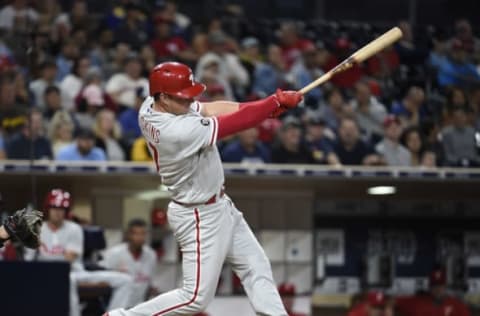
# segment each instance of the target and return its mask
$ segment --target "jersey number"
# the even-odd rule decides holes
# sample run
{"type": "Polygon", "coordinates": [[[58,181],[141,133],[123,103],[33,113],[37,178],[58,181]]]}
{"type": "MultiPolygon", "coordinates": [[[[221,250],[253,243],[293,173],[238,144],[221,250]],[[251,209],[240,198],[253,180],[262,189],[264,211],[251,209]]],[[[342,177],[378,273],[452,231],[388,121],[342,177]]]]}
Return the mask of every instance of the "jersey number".
{"type": "Polygon", "coordinates": [[[159,170],[159,156],[158,152],[156,148],[152,143],[148,142],[148,145],[151,150],[152,154],[153,152],[153,157],[156,167],[157,173],[159,170]]]}

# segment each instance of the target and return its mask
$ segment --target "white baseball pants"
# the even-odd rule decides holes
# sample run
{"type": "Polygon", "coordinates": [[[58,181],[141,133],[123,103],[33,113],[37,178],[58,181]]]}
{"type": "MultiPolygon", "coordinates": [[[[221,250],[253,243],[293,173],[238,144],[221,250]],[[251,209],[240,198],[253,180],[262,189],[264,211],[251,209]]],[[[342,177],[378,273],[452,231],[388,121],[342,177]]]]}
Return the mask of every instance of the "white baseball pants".
{"type": "Polygon", "coordinates": [[[113,290],[108,307],[108,309],[112,309],[129,306],[129,299],[132,293],[133,279],[129,274],[113,271],[74,271],[70,273],[70,316],[80,316],[81,313],[77,288],[78,283],[86,282],[91,283],[99,283],[103,282],[108,283],[113,290]]]}
{"type": "MultiPolygon", "coordinates": [[[[163,294],[128,310],[120,309],[108,313],[109,316],[155,316],[190,315],[203,311],[214,297],[224,261],[229,262],[242,283],[252,305],[257,314],[272,316],[287,316],[286,312],[274,282],[269,261],[260,245],[242,215],[226,195],[215,203],[208,205],[200,205],[191,208],[182,206],[173,202],[169,204],[168,220],[183,254],[183,287],[163,294]]],[[[235,316],[235,311],[230,315],[235,316]]]]}

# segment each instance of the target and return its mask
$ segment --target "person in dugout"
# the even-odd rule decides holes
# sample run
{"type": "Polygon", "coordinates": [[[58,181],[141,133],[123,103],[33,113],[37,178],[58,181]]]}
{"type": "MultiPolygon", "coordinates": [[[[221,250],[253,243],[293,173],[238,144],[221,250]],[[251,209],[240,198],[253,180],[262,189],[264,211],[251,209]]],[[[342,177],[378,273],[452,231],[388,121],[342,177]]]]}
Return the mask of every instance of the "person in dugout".
{"type": "Polygon", "coordinates": [[[394,315],[392,306],[389,301],[388,297],[384,293],[380,291],[372,291],[367,294],[365,298],[360,300],[358,303],[354,304],[348,312],[347,316],[392,316],[394,315]]]}
{"type": "Polygon", "coordinates": [[[455,297],[448,294],[447,289],[447,280],[445,271],[442,269],[434,269],[429,276],[429,291],[426,293],[418,294],[414,296],[404,297],[397,297],[395,304],[398,315],[403,316],[470,316],[471,314],[467,306],[462,301],[455,297]]]}
{"type": "Polygon", "coordinates": [[[40,240],[41,246],[37,249],[27,249],[25,253],[25,260],[30,261],[63,261],[70,262],[70,311],[69,316],[81,316],[81,306],[78,295],[77,286],[82,283],[107,283],[112,289],[112,294],[109,303],[108,308],[113,308],[126,307],[130,305],[129,301],[133,288],[133,278],[128,274],[115,271],[87,271],[84,266],[82,260],[84,243],[83,240],[83,231],[81,226],[71,220],[72,197],[70,193],[61,189],[54,189],[48,192],[44,202],[45,219],[41,227],[40,236],[40,240]]]}

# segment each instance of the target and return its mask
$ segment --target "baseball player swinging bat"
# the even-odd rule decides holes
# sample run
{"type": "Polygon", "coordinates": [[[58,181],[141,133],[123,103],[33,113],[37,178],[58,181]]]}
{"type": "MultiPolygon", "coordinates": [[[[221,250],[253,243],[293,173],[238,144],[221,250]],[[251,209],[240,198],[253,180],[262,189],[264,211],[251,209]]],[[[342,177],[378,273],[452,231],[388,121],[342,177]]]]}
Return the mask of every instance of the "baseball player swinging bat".
{"type": "Polygon", "coordinates": [[[203,84],[195,81],[191,69],[184,64],[173,62],[164,62],[153,68],[149,77],[149,88],[150,96],[145,99],[139,111],[139,124],[162,181],[173,195],[168,208],[168,221],[182,252],[183,286],[128,309],[119,309],[108,312],[106,316],[160,316],[191,315],[203,311],[214,297],[223,263],[227,261],[240,279],[256,314],[272,316],[288,316],[277,290],[268,258],[241,213],[224,190],[224,174],[216,141],[257,125],[268,117],[275,117],[298,106],[306,92],[326,81],[334,74],[349,68],[353,63],[363,61],[401,37],[400,30],[394,29],[360,50],[338,66],[300,91],[283,91],[279,89],[272,95],[257,101],[240,103],[227,101],[201,102],[195,100],[206,88],[203,84]]]}
{"type": "Polygon", "coordinates": [[[168,221],[182,253],[183,282],[181,287],[165,293],[128,309],[121,308],[107,312],[106,316],[164,316],[193,315],[203,311],[214,297],[224,261],[228,262],[240,280],[256,313],[268,316],[288,316],[277,289],[268,258],[242,215],[224,189],[224,174],[216,141],[257,125],[267,118],[296,107],[302,99],[302,94],[296,91],[283,91],[279,89],[272,95],[260,100],[242,103],[227,101],[201,102],[194,100],[207,88],[201,83],[195,81],[191,69],[186,65],[175,62],[164,62],[153,68],[149,77],[149,96],[144,101],[139,111],[139,124],[162,182],[173,195],[168,207],[168,221]]]}
{"type": "Polygon", "coordinates": [[[304,95],[313,89],[329,80],[336,74],[344,71],[350,68],[354,65],[362,62],[379,52],[385,48],[391,45],[402,37],[402,31],[398,27],[394,27],[382,35],[361,48],[354,53],[348,58],[343,61],[335,67],[317,79],[301,89],[299,92],[304,95]]]}

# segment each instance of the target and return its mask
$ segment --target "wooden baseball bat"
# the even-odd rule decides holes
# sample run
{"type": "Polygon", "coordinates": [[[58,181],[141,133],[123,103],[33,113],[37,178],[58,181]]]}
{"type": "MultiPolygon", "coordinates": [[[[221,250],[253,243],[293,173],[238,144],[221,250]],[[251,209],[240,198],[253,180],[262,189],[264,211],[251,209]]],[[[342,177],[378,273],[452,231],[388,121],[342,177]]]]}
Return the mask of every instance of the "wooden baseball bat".
{"type": "Polygon", "coordinates": [[[398,40],[402,37],[402,31],[398,27],[394,27],[382,35],[361,48],[354,53],[349,57],[320,77],[306,86],[299,90],[300,93],[305,94],[311,90],[331,79],[336,73],[342,72],[350,68],[354,65],[362,62],[385,48],[389,46],[398,40]]]}

